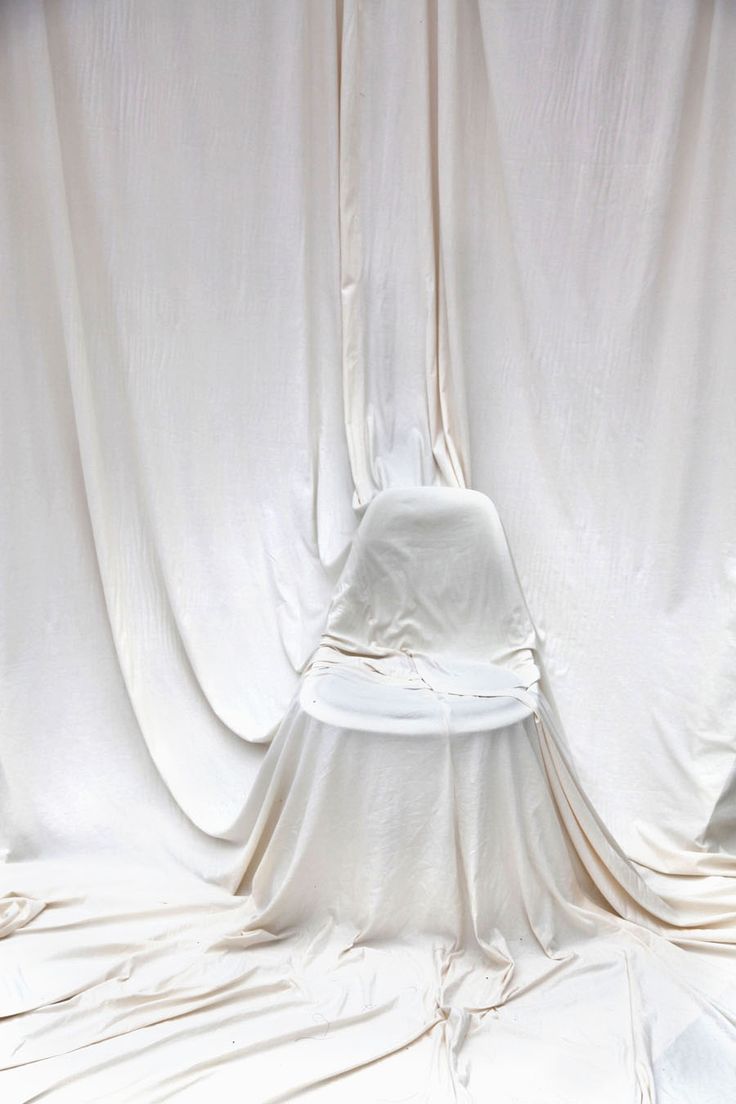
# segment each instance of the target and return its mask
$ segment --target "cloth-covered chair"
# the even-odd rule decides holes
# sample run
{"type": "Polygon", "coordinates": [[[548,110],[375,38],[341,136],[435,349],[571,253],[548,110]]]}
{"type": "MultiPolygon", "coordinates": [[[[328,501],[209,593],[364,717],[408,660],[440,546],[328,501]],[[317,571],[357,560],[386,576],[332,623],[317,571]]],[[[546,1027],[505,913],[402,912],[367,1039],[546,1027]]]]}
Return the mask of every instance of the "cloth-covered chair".
{"type": "Polygon", "coordinates": [[[549,1053],[535,1094],[507,1056],[500,1064],[501,1100],[649,1101],[670,1090],[684,1103],[686,1057],[695,1038],[712,1058],[726,1042],[701,1031],[715,1001],[733,1000],[733,985],[692,948],[720,949],[734,938],[733,914],[655,894],[606,830],[575,776],[548,684],[537,638],[497,511],[482,493],[445,487],[384,490],[365,511],[330,609],[321,642],[261,770],[242,828],[249,837],[240,892],[250,896],[260,927],[292,937],[326,977],[335,969],[335,985],[347,984],[347,963],[354,965],[351,983],[386,993],[381,977],[412,978],[426,1006],[475,1037],[465,1059],[450,1058],[455,1087],[473,1083],[471,1054],[475,1053],[476,1073],[488,1069],[480,1040],[485,1032],[510,1040],[499,1019],[526,1038],[536,1030],[541,1055],[554,1038],[568,1060],[544,1088],[549,1053]],[[607,1073],[592,1078],[585,1047],[607,1073]]]}

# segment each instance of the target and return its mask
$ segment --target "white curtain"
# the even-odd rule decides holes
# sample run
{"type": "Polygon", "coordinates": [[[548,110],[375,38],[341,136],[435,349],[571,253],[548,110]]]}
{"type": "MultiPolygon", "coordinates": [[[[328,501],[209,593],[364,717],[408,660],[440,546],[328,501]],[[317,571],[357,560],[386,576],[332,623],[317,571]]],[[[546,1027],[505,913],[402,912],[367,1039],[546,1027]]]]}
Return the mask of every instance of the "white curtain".
{"type": "Polygon", "coordinates": [[[225,834],[243,801],[261,756],[251,742],[268,740],[288,704],[299,670],[316,644],[334,579],[354,526],[340,387],[338,160],[338,63],[335,8],[328,4],[37,3],[18,0],[1,8],[4,304],[4,615],[4,823],[13,855],[125,845],[132,855],[162,850],[209,874],[216,859],[205,835],[225,834]]]}
{"type": "Polygon", "coordinates": [[[361,507],[383,486],[436,482],[477,487],[497,503],[546,652],[547,664],[583,783],[605,821],[635,858],[656,868],[716,864],[697,852],[734,849],[736,608],[734,604],[736,263],[736,10],[728,0],[568,1],[228,0],[7,0],[0,8],[0,220],[2,280],[2,838],[10,859],[104,853],[156,864],[170,861],[215,881],[240,841],[230,838],[261,757],[315,643],[361,507]]]}

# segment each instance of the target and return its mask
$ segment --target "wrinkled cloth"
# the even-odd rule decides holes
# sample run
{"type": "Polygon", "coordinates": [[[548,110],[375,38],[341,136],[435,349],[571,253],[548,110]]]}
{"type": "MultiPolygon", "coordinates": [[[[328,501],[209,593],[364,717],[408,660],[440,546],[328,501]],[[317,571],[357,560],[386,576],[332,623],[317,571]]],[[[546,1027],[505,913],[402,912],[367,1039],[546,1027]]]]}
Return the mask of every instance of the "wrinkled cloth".
{"type": "MultiPolygon", "coordinates": [[[[412,735],[338,728],[313,719],[295,702],[267,756],[254,792],[251,841],[240,897],[201,883],[160,885],[160,873],[119,882],[75,886],[74,870],[57,870],[59,899],[0,947],[2,1011],[0,1084],[4,1102],[150,1104],[164,1100],[335,1101],[480,1102],[493,1095],[505,1104],[664,1102],[704,1104],[731,1099],[736,1088],[736,973],[724,954],[680,947],[648,927],[618,918],[587,877],[560,816],[554,771],[531,718],[479,732],[412,735]]],[[[50,886],[50,872],[33,865],[14,874],[30,891],[36,878],[50,886]]]]}
{"type": "Polygon", "coordinates": [[[540,679],[533,655],[536,639],[498,514],[488,498],[477,492],[443,488],[389,489],[378,495],[365,512],[329,609],[325,631],[310,666],[349,661],[410,682],[415,679],[432,689],[480,695],[513,686],[528,688],[540,679]]]}
{"type": "Polygon", "coordinates": [[[2,372],[0,517],[2,753],[0,843],[15,859],[104,852],[128,863],[144,852],[212,878],[228,875],[232,826],[314,648],[356,524],[353,509],[387,487],[442,481],[481,489],[499,505],[538,629],[577,769],[604,820],[643,865],[703,872],[736,853],[734,550],[736,287],[736,9],[731,1],[538,0],[499,5],[481,0],[312,0],[156,0],[5,0],[0,6],[0,251],[2,372]]]}
{"type": "MultiPolygon", "coordinates": [[[[711,960],[726,987],[736,865],[733,582],[735,373],[736,130],[735,10],[731,0],[469,3],[422,0],[318,2],[7,0],[0,6],[2,335],[0,720],[1,984],[15,1072],[0,1074],[0,1096],[143,1100],[180,1094],[266,1097],[351,1066],[357,1071],[319,1085],[318,1095],[456,1099],[466,1083],[521,1098],[632,1096],[631,1064],[613,1067],[609,1049],[574,1044],[584,1007],[591,1026],[599,1007],[590,970],[564,1018],[560,990],[534,1023],[495,1022],[493,1046],[464,1011],[436,1011],[434,965],[403,980],[367,951],[359,970],[338,939],[301,956],[307,974],[290,1019],[273,995],[285,991],[283,960],[270,969],[248,898],[231,897],[244,873],[247,792],[314,651],[356,522],[354,513],[387,487],[439,482],[482,488],[499,504],[538,628],[576,770],[594,809],[638,861],[633,868],[561,792],[566,829],[611,892],[635,870],[660,902],[616,895],[655,934],[659,924],[703,970],[693,1023],[656,1063],[656,1085],[665,1103],[731,1097],[728,993],[713,998],[711,960]]],[[[397,652],[398,677],[379,695],[344,671],[311,672],[299,690],[305,717],[372,737],[390,716],[400,738],[446,723],[438,689],[427,697],[416,658],[397,652]],[[302,700],[318,676],[317,703],[302,700]]],[[[453,734],[496,731],[524,718],[521,698],[453,703],[453,734]]],[[[293,962],[301,953],[294,932],[271,942],[293,962]]],[[[658,971],[662,1009],[678,1004],[658,971]]],[[[648,1025],[631,986],[632,1023],[648,1025]]],[[[643,1071],[634,1096],[655,1095],[643,1071]]],[[[622,1054],[649,1053],[642,1035],[622,1054]]]]}
{"type": "MultiPolygon", "coordinates": [[[[711,893],[686,895],[676,874],[656,891],[617,846],[579,784],[553,707],[535,634],[497,513],[485,496],[466,490],[420,488],[381,492],[367,508],[339,583],[320,646],[267,754],[236,831],[246,842],[229,888],[185,882],[159,890],[136,874],[92,910],[86,895],[49,897],[42,913],[0,947],[2,1085],[6,1100],[206,1101],[215,1094],[257,1102],[406,1099],[439,1104],[496,1099],[505,1103],[716,1104],[736,1093],[736,897],[728,877],[711,893]]],[[[32,897],[39,870],[15,868],[17,890],[32,897]]]]}

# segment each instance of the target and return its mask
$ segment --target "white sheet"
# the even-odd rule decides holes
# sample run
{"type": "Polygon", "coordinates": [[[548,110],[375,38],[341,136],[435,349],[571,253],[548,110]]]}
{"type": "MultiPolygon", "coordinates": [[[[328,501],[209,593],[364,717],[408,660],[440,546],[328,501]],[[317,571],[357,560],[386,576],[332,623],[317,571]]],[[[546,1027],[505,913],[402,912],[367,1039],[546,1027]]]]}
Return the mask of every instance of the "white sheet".
{"type": "Polygon", "coordinates": [[[167,838],[159,853],[205,872],[222,854],[202,833],[227,833],[262,755],[248,745],[273,733],[315,642],[353,528],[354,472],[361,504],[383,485],[463,481],[488,493],[503,511],[530,606],[541,631],[576,764],[603,817],[638,857],[656,865],[704,863],[711,849],[734,850],[733,517],[736,322],[730,306],[736,244],[733,115],[736,20],[731,2],[432,4],[231,3],[8,0],[1,9],[2,496],[4,841],[16,856],[108,846],[131,857],[167,838]],[[144,792],[147,822],[130,823],[126,809],[144,792]]]}
{"type": "MultiPolygon", "coordinates": [[[[678,878],[670,877],[668,899],[653,892],[612,840],[580,787],[539,674],[536,641],[525,608],[497,515],[483,495],[455,488],[383,491],[368,506],[332,603],[321,647],[269,750],[236,832],[247,841],[224,894],[194,883],[141,891],[142,872],[124,882],[110,902],[97,890],[94,907],[61,891],[34,921],[0,946],[3,1024],[0,1039],[8,1100],[199,1100],[238,1097],[245,1088],[253,1101],[348,1098],[366,1103],[405,1094],[415,1100],[482,1100],[490,1087],[500,1101],[622,1104],[658,1100],[705,1102],[730,1099],[736,1089],[736,887],[721,879],[721,898],[682,900],[678,878]],[[526,648],[512,651],[508,669],[495,664],[503,627],[521,623],[526,648]],[[413,675],[396,670],[392,657],[422,661],[413,675]],[[469,655],[477,690],[465,686],[469,655]],[[494,708],[507,700],[517,715],[494,708]],[[463,559],[462,573],[443,569],[463,559]]],[[[12,872],[27,901],[39,871],[21,864],[12,872]]]]}
{"type": "Polygon", "coordinates": [[[228,885],[243,855],[239,832],[251,782],[317,639],[360,512],[381,487],[439,483],[476,486],[498,502],[544,651],[576,768],[600,815],[666,897],[673,870],[693,912],[723,908],[723,881],[736,871],[733,558],[736,397],[732,367],[736,190],[734,138],[736,20],[730,0],[473,3],[394,2],[130,0],[8,0],[0,6],[0,578],[0,854],[8,860],[0,922],[10,948],[49,920],[33,900],[73,898],[69,915],[107,894],[118,944],[135,944],[127,897],[111,887],[122,864],[195,902],[228,885]]]}
{"type": "Polygon", "coordinates": [[[3,829],[15,854],[86,852],[103,841],[131,858],[147,847],[208,875],[220,852],[207,838],[228,834],[262,756],[250,743],[269,740],[293,695],[299,670],[317,643],[326,606],[354,525],[339,381],[340,341],[335,13],[330,4],[186,5],[61,3],[13,0],[0,10],[3,243],[3,503],[4,767],[7,783],[3,829]],[[143,820],[131,823],[129,808],[138,799],[146,808],[143,820]]]}
{"type": "MultiPolygon", "coordinates": [[[[483,1100],[491,1087],[498,1101],[567,1104],[729,1100],[735,1091],[736,977],[723,958],[680,948],[638,926],[614,918],[590,887],[583,891],[559,821],[533,723],[516,722],[490,731],[416,736],[338,729],[311,719],[295,706],[270,750],[251,806],[255,831],[245,877],[254,897],[233,897],[211,885],[166,883],[123,871],[117,892],[79,883],[79,866],[57,870],[58,902],[16,935],[12,970],[9,939],[0,949],[3,1012],[13,1014],[1,1028],[3,1100],[142,1102],[228,1100],[353,1100],[362,1104],[397,1098],[434,1103],[483,1100]]],[[[29,890],[40,864],[15,873],[29,890]]]]}

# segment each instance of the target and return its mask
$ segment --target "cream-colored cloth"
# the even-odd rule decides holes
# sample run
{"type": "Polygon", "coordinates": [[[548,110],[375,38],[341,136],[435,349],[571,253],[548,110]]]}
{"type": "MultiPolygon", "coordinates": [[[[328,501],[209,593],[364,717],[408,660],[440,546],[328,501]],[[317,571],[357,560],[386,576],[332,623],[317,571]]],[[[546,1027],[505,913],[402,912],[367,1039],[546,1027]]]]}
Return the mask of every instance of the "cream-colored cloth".
{"type": "Polygon", "coordinates": [[[39,863],[15,868],[16,883],[29,897],[45,878],[46,910],[0,945],[2,1074],[3,1100],[147,1102],[229,1100],[375,1103],[380,1100],[475,1104],[492,1096],[505,1104],[652,1104],[714,1104],[736,1093],[736,916],[727,878],[687,897],[675,876],[663,895],[649,886],[611,838],[579,784],[547,693],[535,636],[495,509],[483,496],[464,490],[422,488],[379,493],[368,507],[336,594],[320,649],[272,743],[236,832],[247,840],[230,892],[183,879],[158,885],[159,873],[125,872],[117,893],[101,884],[68,894],[79,871],[61,869],[54,879],[39,863]],[[406,673],[393,660],[421,661],[406,673]]]}
{"type": "Polygon", "coordinates": [[[496,509],[485,496],[473,491],[428,487],[386,490],[371,502],[356,533],[347,563],[330,606],[325,632],[310,665],[352,662],[389,676],[417,680],[432,689],[481,695],[509,686],[528,688],[540,679],[534,656],[536,638],[496,509]]]}
{"type": "MultiPolygon", "coordinates": [[[[442,482],[485,489],[499,504],[544,644],[576,770],[597,812],[642,862],[637,870],[698,937],[729,925],[735,850],[733,541],[736,158],[734,140],[736,21],[731,0],[627,5],[617,0],[540,0],[539,4],[256,0],[106,0],[8,0],[0,6],[2,371],[0,810],[4,918],[14,930],[0,944],[3,1008],[38,1010],[2,1025],[59,1054],[0,1076],[0,1096],[143,1100],[220,1085],[223,1098],[269,1092],[396,1046],[415,974],[396,999],[397,978],[354,970],[346,994],[313,957],[309,982],[330,998],[319,1010],[274,975],[297,1011],[290,1021],[240,937],[211,952],[204,918],[239,930],[250,922],[250,902],[229,899],[242,871],[248,789],[317,642],[360,507],[386,487],[442,482]]],[[[526,1032],[498,1025],[493,1048],[454,1011],[411,1047],[355,1075],[366,1098],[463,1093],[424,1063],[437,1039],[471,1065],[481,1092],[542,1098],[570,1070],[572,1099],[585,1082],[601,1098],[622,1088],[609,1062],[596,1080],[597,1049],[543,1042],[548,1008],[526,1032]]],[[[727,1000],[701,1014],[656,1072],[664,1100],[697,1099],[699,1066],[709,1071],[701,1092],[733,1099],[723,1057],[730,1016],[727,1000]]],[[[360,711],[367,734],[388,715],[427,731],[418,690],[360,711]]],[[[493,699],[453,710],[456,727],[490,729],[520,703],[493,699]]],[[[319,1089],[344,1103],[356,1080],[351,1076],[319,1089]]],[[[344,711],[335,673],[321,704],[344,711]]],[[[584,848],[589,832],[569,809],[567,828],[584,848]]],[[[579,1001],[591,1017],[592,972],[579,1001]]]]}
{"type": "Polygon", "coordinates": [[[104,852],[130,864],[144,853],[220,880],[229,876],[232,834],[257,768],[316,645],[355,525],[351,496],[362,506],[384,487],[443,482],[480,488],[499,505],[544,645],[576,767],[603,817],[641,861],[694,872],[725,866],[735,850],[733,533],[736,529],[733,350],[736,345],[736,151],[729,121],[736,111],[736,22],[732,0],[628,3],[617,0],[541,0],[537,3],[323,0],[156,0],[5,0],[0,6],[0,215],[2,484],[0,510],[2,762],[0,834],[14,859],[104,852]]]}

